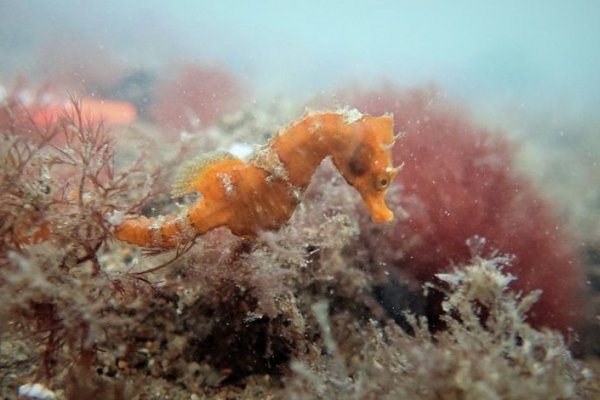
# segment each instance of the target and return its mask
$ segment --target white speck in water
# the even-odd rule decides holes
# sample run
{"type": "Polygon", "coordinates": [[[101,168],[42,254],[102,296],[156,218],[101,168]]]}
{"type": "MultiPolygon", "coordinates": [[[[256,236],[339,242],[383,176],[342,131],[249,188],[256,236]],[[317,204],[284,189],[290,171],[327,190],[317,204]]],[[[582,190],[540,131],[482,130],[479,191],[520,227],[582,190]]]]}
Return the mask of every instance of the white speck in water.
{"type": "Polygon", "coordinates": [[[32,400],[52,400],[56,398],[56,396],[54,392],[43,385],[38,383],[33,384],[29,383],[20,386],[17,391],[17,396],[32,400]]]}
{"type": "Polygon", "coordinates": [[[113,212],[108,214],[106,218],[107,222],[111,225],[113,226],[120,225],[123,221],[124,216],[122,212],[120,211],[115,211],[113,212]]]}
{"type": "Polygon", "coordinates": [[[180,131],[180,141],[182,142],[186,142],[190,141],[193,137],[193,135],[186,131],[182,131],[181,133],[180,131]]]}
{"type": "Polygon", "coordinates": [[[228,147],[228,152],[237,157],[243,160],[248,160],[250,156],[254,150],[254,146],[247,143],[234,142],[228,147]]]}

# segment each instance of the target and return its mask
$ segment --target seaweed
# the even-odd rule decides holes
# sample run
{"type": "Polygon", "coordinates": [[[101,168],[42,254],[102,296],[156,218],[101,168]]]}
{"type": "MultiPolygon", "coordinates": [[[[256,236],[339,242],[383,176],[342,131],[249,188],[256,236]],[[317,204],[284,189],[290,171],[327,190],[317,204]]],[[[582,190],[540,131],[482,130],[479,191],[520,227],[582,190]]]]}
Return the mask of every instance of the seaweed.
{"type": "Polygon", "coordinates": [[[365,398],[454,399],[591,398],[594,394],[585,385],[591,382],[592,372],[574,359],[560,334],[549,330],[538,331],[526,322],[526,313],[539,297],[539,293],[519,294],[509,290],[509,283],[515,278],[504,271],[510,267],[511,258],[504,256],[490,258],[474,257],[469,264],[454,267],[452,271],[437,276],[446,283],[442,317],[448,329],[433,335],[425,318],[406,314],[415,334],[410,335],[395,325],[384,326],[373,320],[362,326],[351,322],[346,314],[329,316],[327,301],[315,303],[312,309],[321,331],[322,348],[292,362],[293,377],[288,389],[289,398],[302,399],[325,398],[365,398]],[[349,340],[343,336],[348,329],[347,323],[360,339],[353,348],[340,350],[336,341],[347,344],[349,340]]]}
{"type": "MultiPolygon", "coordinates": [[[[59,399],[234,398],[467,398],[594,398],[593,373],[573,357],[561,333],[531,326],[527,312],[537,295],[516,293],[509,274],[517,271],[510,256],[474,251],[469,262],[449,264],[444,274],[431,277],[427,290],[443,294],[441,317],[447,329],[435,332],[423,316],[404,312],[405,330],[388,317],[373,290],[399,277],[386,274],[391,268],[376,261],[364,236],[370,227],[359,195],[344,180],[329,160],[321,164],[289,222],[274,231],[260,232],[250,241],[221,228],[205,233],[184,253],[147,252],[114,240],[114,228],[129,213],[153,217],[185,205],[185,198],[169,199],[169,185],[178,166],[202,146],[217,146],[211,141],[192,143],[185,139],[164,149],[150,145],[151,127],[120,128],[111,135],[101,123],[71,112],[41,127],[23,117],[2,125],[0,197],[1,240],[0,245],[0,395],[10,398],[35,386],[59,399]],[[65,141],[53,141],[60,134],[65,141]]],[[[259,135],[273,127],[270,118],[249,118],[247,109],[235,118],[230,116],[216,123],[212,135],[226,144],[251,139],[251,132],[239,125],[251,124],[259,135]]],[[[4,116],[16,115],[16,102],[3,102],[4,116]]],[[[391,198],[396,215],[401,215],[400,202],[391,198]]],[[[28,109],[20,109],[18,116],[28,116],[28,109]]],[[[382,241],[382,251],[394,250],[382,241]]]]}
{"type": "MultiPolygon", "coordinates": [[[[435,88],[402,89],[389,85],[382,89],[358,90],[347,95],[348,101],[371,112],[394,112],[395,127],[405,134],[393,151],[396,162],[405,162],[404,172],[396,178],[397,190],[392,201],[398,202],[407,215],[388,230],[364,229],[365,242],[374,241],[375,261],[384,262],[406,278],[412,279],[420,285],[433,279],[435,274],[445,271],[452,263],[466,263],[471,256],[466,240],[474,236],[484,237],[489,247],[515,255],[512,271],[519,278],[512,283],[515,290],[529,291],[542,290],[542,295],[530,312],[531,321],[535,326],[557,329],[566,334],[581,327],[585,315],[583,297],[585,292],[584,273],[576,236],[564,220],[558,216],[552,200],[535,188],[530,178],[519,170],[516,160],[518,147],[505,133],[484,128],[471,121],[466,111],[444,98],[444,93],[435,88]],[[389,243],[388,250],[380,251],[378,244],[382,241],[389,243]]],[[[430,295],[430,306],[432,316],[439,312],[440,295],[432,291],[430,295]]]]}

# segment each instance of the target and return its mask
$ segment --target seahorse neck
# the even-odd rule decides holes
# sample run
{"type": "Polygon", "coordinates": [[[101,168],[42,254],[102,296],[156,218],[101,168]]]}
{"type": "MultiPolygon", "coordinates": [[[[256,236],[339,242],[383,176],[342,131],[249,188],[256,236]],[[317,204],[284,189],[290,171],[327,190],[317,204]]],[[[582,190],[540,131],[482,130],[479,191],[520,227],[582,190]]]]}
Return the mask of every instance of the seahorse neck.
{"type": "Polygon", "coordinates": [[[291,127],[274,138],[272,145],[288,172],[289,179],[293,185],[304,188],[309,184],[313,174],[324,158],[331,155],[335,152],[343,151],[351,142],[352,130],[339,113],[325,113],[309,116],[291,126],[291,127]]]}

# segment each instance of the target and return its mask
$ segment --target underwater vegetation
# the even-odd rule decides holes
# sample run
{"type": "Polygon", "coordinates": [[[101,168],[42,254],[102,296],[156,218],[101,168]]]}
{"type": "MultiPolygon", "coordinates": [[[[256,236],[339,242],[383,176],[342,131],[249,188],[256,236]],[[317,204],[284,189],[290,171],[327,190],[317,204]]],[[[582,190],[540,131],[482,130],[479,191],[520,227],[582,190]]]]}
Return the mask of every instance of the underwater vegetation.
{"type": "Polygon", "coordinates": [[[478,127],[469,121],[464,113],[446,100],[434,89],[402,90],[388,86],[385,90],[359,91],[348,95],[350,103],[368,112],[393,112],[395,127],[403,133],[403,137],[393,149],[393,158],[405,162],[405,170],[396,180],[399,187],[395,195],[406,216],[383,234],[374,236],[376,244],[374,251],[379,254],[379,260],[395,267],[405,275],[422,284],[453,265],[465,263],[472,257],[466,241],[476,236],[486,239],[486,249],[514,255],[510,273],[519,278],[510,284],[514,291],[530,292],[541,289],[542,294],[528,315],[528,321],[534,325],[559,329],[564,333],[580,324],[583,316],[584,274],[574,236],[556,214],[550,203],[538,193],[516,165],[514,144],[501,135],[478,127]],[[390,250],[381,255],[377,248],[382,239],[388,243],[390,250]]]}
{"type": "Polygon", "coordinates": [[[342,331],[348,329],[346,316],[329,317],[326,302],[318,303],[312,308],[321,330],[327,354],[313,355],[312,363],[294,362],[292,368],[296,375],[290,386],[291,398],[302,399],[325,398],[361,398],[456,399],[581,398],[587,395],[576,387],[589,371],[578,371],[564,346],[564,340],[558,332],[537,331],[524,321],[525,315],[537,298],[537,292],[521,296],[509,290],[508,285],[514,277],[504,271],[511,261],[503,256],[485,259],[475,255],[471,261],[436,277],[446,285],[442,317],[447,329],[433,336],[425,319],[407,315],[413,334],[409,335],[392,324],[382,329],[372,319],[361,326],[353,326],[371,340],[349,344],[354,348],[341,350],[337,343],[343,335],[342,331]],[[342,357],[343,352],[355,357],[342,357]],[[483,308],[486,316],[482,321],[483,308]]]}
{"type": "MultiPolygon", "coordinates": [[[[394,145],[391,117],[371,118],[355,112],[312,114],[280,131],[254,160],[266,171],[281,171],[265,149],[276,148],[292,182],[302,187],[302,201],[287,208],[285,217],[269,230],[256,229],[251,236],[222,227],[208,230],[189,245],[168,252],[151,239],[138,241],[142,248],[114,239],[130,224],[160,220],[159,215],[175,215],[203,203],[203,199],[170,196],[174,181],[179,195],[208,183],[227,196],[227,181],[216,179],[202,165],[243,171],[249,164],[225,156],[207,164],[192,163],[178,182],[176,173],[187,160],[232,142],[262,143],[265,130],[275,134],[272,110],[265,116],[251,108],[213,121],[211,136],[201,125],[168,146],[154,146],[156,132],[146,125],[110,127],[83,113],[79,103],[42,126],[30,118],[31,112],[9,96],[1,103],[0,189],[0,395],[9,397],[35,389],[61,399],[337,398],[494,399],[549,398],[593,398],[599,394],[591,370],[572,356],[563,335],[546,327],[565,329],[578,318],[566,304],[579,305],[574,289],[582,278],[573,248],[543,201],[512,168],[509,144],[478,129],[427,91],[356,96],[352,102],[376,116],[394,111],[394,129],[405,133],[394,145]],[[391,266],[439,297],[438,318],[445,330],[433,325],[422,315],[404,311],[405,329],[392,321],[372,293],[391,266]],[[372,126],[367,137],[351,136],[331,159],[321,162],[329,146],[313,144],[324,151],[313,159],[295,151],[315,123],[322,129],[343,130],[360,121],[372,126]],[[564,301],[563,306],[543,298],[547,290],[564,301]],[[390,159],[405,166],[395,179],[390,159]],[[397,219],[385,225],[371,223],[368,210],[377,222],[389,221],[394,210],[397,219]],[[363,143],[377,144],[375,157],[364,149],[363,143]],[[547,309],[558,317],[556,324],[544,313],[547,309]],[[573,251],[573,264],[560,264],[573,251]],[[304,164],[290,161],[294,156],[311,161],[304,164]]],[[[172,247],[176,234],[165,235],[167,247],[172,247]]],[[[282,124],[298,118],[283,112],[282,124]]],[[[211,200],[221,204],[223,196],[211,200]]]]}
{"type": "MultiPolygon", "coordinates": [[[[62,114],[69,113],[72,119],[76,118],[78,113],[85,119],[94,119],[108,126],[119,125],[129,125],[137,119],[137,110],[133,105],[127,102],[95,98],[91,96],[83,96],[74,103],[73,98],[62,88],[56,85],[47,84],[32,88],[25,79],[21,77],[7,92],[4,100],[5,104],[0,111],[0,126],[5,128],[12,127],[19,130],[21,135],[38,134],[44,129],[50,128],[62,114]]],[[[64,144],[65,135],[55,134],[49,140],[54,144],[64,144]]]]}

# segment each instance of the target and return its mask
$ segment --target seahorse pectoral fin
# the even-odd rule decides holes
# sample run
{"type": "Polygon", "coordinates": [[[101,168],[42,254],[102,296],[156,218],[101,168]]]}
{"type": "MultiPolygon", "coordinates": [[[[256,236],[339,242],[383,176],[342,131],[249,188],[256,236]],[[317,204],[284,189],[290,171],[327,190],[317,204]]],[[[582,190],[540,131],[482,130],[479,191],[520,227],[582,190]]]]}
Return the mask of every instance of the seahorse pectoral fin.
{"type": "Polygon", "coordinates": [[[394,216],[393,212],[388,208],[385,202],[383,194],[378,194],[376,195],[362,195],[363,199],[366,206],[369,211],[374,222],[379,223],[385,223],[389,222],[393,220],[394,216]]]}

